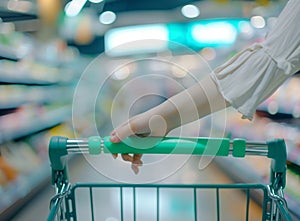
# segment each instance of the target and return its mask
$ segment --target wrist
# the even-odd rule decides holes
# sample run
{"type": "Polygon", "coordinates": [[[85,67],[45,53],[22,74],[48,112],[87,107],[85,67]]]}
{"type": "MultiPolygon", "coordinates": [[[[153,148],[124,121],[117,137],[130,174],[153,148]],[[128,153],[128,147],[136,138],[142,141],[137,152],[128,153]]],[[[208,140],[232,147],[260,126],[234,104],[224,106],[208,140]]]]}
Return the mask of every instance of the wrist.
{"type": "Polygon", "coordinates": [[[176,107],[172,101],[173,100],[169,99],[165,101],[165,102],[150,110],[151,111],[150,116],[158,115],[159,116],[164,120],[164,124],[166,128],[167,132],[166,130],[167,133],[172,130],[180,126],[181,124],[180,114],[179,113],[176,107]]]}

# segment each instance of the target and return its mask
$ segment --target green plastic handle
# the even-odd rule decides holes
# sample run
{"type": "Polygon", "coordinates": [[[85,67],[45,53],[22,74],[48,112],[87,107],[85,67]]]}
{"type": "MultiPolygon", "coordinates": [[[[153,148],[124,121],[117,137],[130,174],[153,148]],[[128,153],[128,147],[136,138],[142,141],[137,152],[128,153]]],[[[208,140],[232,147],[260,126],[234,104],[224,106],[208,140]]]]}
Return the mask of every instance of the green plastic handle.
{"type": "Polygon", "coordinates": [[[190,138],[168,137],[147,137],[143,138],[139,137],[129,137],[125,139],[119,143],[112,143],[109,136],[103,138],[104,153],[117,153],[124,154],[128,153],[139,154],[189,154],[196,155],[219,156],[229,156],[230,139],[226,138],[190,138]]]}

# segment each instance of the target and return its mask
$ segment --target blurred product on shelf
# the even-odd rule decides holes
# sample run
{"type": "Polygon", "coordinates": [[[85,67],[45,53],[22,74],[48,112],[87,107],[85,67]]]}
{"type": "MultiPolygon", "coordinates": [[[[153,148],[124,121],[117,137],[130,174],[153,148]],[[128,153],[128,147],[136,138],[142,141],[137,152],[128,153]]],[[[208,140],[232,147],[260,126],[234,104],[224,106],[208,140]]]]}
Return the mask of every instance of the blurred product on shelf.
{"type": "Polygon", "coordinates": [[[0,131],[2,135],[0,139],[1,142],[5,141],[9,141],[9,139],[13,139],[18,138],[22,136],[30,135],[30,134],[50,127],[63,122],[63,121],[68,119],[71,115],[70,107],[66,106],[52,105],[45,106],[37,105],[24,105],[19,107],[12,113],[0,116],[0,131]]]}
{"type": "Polygon", "coordinates": [[[65,83],[69,82],[73,79],[74,73],[70,70],[66,68],[51,67],[51,66],[36,63],[29,60],[22,60],[17,62],[15,61],[4,60],[0,60],[0,65],[1,69],[0,74],[0,82],[14,83],[35,84],[39,84],[43,85],[59,83],[65,83]]]}
{"type": "Polygon", "coordinates": [[[21,59],[29,55],[34,49],[34,41],[32,37],[23,33],[19,32],[15,32],[11,23],[9,24],[10,23],[6,24],[1,24],[2,29],[0,33],[0,56],[3,57],[11,59],[21,59]]]}
{"type": "MultiPolygon", "coordinates": [[[[62,66],[63,67],[69,64],[73,64],[74,60],[76,60],[80,55],[78,50],[74,47],[69,46],[65,41],[59,38],[55,38],[57,39],[50,40],[45,43],[46,42],[37,41],[35,45],[35,50],[28,59],[32,59],[36,62],[38,62],[48,66],[60,67],[62,66]]],[[[65,71],[67,71],[64,75],[68,73],[70,70],[66,68],[65,71]]]]}
{"type": "Polygon", "coordinates": [[[1,151],[1,155],[10,166],[20,173],[24,174],[29,173],[33,171],[40,166],[42,162],[35,151],[28,144],[24,142],[18,142],[14,143],[8,143],[4,146],[2,146],[1,151]]]}
{"type": "Polygon", "coordinates": [[[38,13],[41,20],[45,26],[55,26],[57,25],[57,21],[61,12],[62,8],[62,2],[59,0],[53,0],[49,1],[45,0],[38,0],[38,6],[37,4],[38,9],[38,13]]]}
{"type": "MultiPolygon", "coordinates": [[[[27,104],[48,104],[54,102],[61,105],[70,103],[72,96],[72,92],[68,86],[63,86],[59,87],[51,85],[47,86],[39,86],[17,85],[0,85],[0,109],[8,109],[17,108],[27,104]],[[60,95],[64,94],[64,96],[60,95]]],[[[1,110],[0,113],[1,116],[1,110]]]]}
{"type": "Polygon", "coordinates": [[[0,182],[1,186],[5,186],[9,184],[9,182],[11,182],[15,180],[18,174],[18,173],[14,167],[13,169],[13,166],[7,162],[7,159],[1,155],[0,158],[0,177],[1,177],[0,179],[1,181],[0,182]]]}

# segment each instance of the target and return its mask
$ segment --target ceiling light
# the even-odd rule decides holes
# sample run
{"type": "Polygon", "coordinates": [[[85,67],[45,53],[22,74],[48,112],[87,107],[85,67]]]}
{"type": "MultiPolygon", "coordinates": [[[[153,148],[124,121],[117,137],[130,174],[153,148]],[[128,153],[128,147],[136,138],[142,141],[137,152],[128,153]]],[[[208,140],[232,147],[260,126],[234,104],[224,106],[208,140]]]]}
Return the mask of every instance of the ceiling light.
{"type": "Polygon", "coordinates": [[[88,0],[92,3],[99,3],[103,1],[104,0],[88,0]]]}
{"type": "Polygon", "coordinates": [[[199,8],[194,5],[188,4],[190,5],[186,5],[182,7],[181,11],[184,16],[188,18],[194,18],[199,16],[200,15],[200,11],[199,8]]]}
{"type": "Polygon", "coordinates": [[[266,24],[265,19],[261,16],[255,16],[251,17],[250,21],[253,26],[253,27],[258,28],[264,28],[266,24]]]}
{"type": "Polygon", "coordinates": [[[145,53],[151,53],[155,52],[156,53],[162,51],[166,49],[168,45],[168,31],[165,25],[155,24],[157,25],[144,25],[128,27],[123,27],[110,30],[105,34],[105,50],[107,54],[114,55],[122,55],[140,53],[140,52],[145,53]]]}
{"type": "Polygon", "coordinates": [[[114,12],[110,11],[106,11],[102,13],[99,17],[99,21],[103,24],[112,24],[116,19],[116,14],[114,12]]]}
{"type": "Polygon", "coordinates": [[[70,2],[65,6],[65,12],[67,16],[72,17],[77,16],[80,12],[85,4],[87,0],[74,0],[70,2]]]}
{"type": "Polygon", "coordinates": [[[237,34],[237,32],[233,25],[228,22],[214,22],[216,23],[201,24],[197,24],[192,27],[192,36],[195,41],[200,44],[209,44],[213,45],[222,44],[231,44],[235,41],[237,34]]]}

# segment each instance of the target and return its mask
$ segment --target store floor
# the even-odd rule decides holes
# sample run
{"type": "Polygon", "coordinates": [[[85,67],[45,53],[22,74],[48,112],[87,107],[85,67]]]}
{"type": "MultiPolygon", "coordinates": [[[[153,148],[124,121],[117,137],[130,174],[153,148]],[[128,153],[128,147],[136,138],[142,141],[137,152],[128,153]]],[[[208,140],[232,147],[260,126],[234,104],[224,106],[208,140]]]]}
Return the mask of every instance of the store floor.
{"type": "MultiPolygon", "coordinates": [[[[199,170],[199,157],[191,157],[175,172],[164,179],[156,180],[160,183],[182,183],[186,184],[197,183],[228,183],[232,182],[212,163],[210,163],[204,168],[199,170]]],[[[194,220],[193,201],[192,194],[189,189],[168,189],[164,191],[160,191],[160,207],[159,214],[160,220],[166,221],[169,220],[194,220]]],[[[114,181],[107,178],[107,171],[98,168],[115,168],[111,164],[107,164],[107,161],[114,163],[113,159],[95,161],[81,157],[76,157],[69,166],[69,172],[71,183],[81,181],[86,182],[109,183],[114,181]]],[[[246,208],[246,199],[243,191],[231,190],[220,190],[220,211],[219,215],[222,220],[240,221],[245,220],[246,208]]],[[[49,201],[54,192],[53,188],[49,184],[44,190],[15,215],[12,221],[37,221],[46,220],[49,210],[49,201]]],[[[111,189],[102,191],[100,189],[94,192],[94,199],[98,195],[102,195],[94,200],[95,220],[104,221],[115,221],[120,220],[120,214],[111,207],[116,207],[120,210],[120,200],[116,195],[119,190],[111,189]]],[[[148,221],[156,220],[157,212],[155,205],[156,191],[152,189],[147,190],[136,190],[136,212],[137,220],[148,221]]],[[[199,220],[217,220],[216,192],[213,188],[212,190],[201,190],[197,191],[197,209],[197,215],[199,220]]],[[[78,191],[76,198],[76,207],[78,211],[77,217],[78,221],[83,220],[87,221],[91,215],[89,206],[88,191],[78,191]]],[[[132,213],[133,209],[132,202],[132,189],[124,189],[123,193],[124,197],[123,211],[124,213],[124,220],[132,220],[132,213]]],[[[146,174],[142,167],[139,175],[134,175],[129,166],[123,163],[126,167],[119,170],[120,177],[124,177],[124,171],[133,174],[132,177],[136,177],[138,183],[138,177],[142,177],[141,180],[154,174],[154,178],[158,179],[157,174],[164,173],[164,168],[160,171],[152,170],[152,174],[146,174]]],[[[249,212],[249,220],[261,220],[261,209],[251,200],[249,212]]],[[[165,168],[171,168],[172,165],[165,164],[165,168]]],[[[115,162],[121,163],[121,159],[115,162]]]]}

